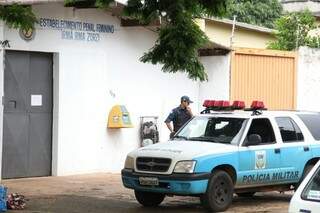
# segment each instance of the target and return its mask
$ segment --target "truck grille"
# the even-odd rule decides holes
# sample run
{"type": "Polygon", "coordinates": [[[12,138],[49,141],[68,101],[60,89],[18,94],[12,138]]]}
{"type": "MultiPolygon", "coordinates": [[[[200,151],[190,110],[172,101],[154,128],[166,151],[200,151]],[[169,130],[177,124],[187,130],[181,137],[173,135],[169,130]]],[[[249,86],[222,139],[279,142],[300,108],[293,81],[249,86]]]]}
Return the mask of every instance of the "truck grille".
{"type": "Polygon", "coordinates": [[[144,157],[138,157],[136,161],[136,165],[138,170],[142,171],[159,172],[167,172],[169,168],[171,163],[171,159],[166,158],[162,158],[144,157]]]}

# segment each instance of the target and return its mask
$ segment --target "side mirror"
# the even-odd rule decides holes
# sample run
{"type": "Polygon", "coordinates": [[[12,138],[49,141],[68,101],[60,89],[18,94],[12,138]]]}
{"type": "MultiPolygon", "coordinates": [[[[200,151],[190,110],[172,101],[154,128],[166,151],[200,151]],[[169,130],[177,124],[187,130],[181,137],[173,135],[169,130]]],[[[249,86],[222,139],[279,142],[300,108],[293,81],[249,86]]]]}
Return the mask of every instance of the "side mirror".
{"type": "Polygon", "coordinates": [[[248,136],[248,140],[245,145],[248,146],[257,145],[261,144],[262,140],[260,135],[256,134],[252,134],[248,136]]]}

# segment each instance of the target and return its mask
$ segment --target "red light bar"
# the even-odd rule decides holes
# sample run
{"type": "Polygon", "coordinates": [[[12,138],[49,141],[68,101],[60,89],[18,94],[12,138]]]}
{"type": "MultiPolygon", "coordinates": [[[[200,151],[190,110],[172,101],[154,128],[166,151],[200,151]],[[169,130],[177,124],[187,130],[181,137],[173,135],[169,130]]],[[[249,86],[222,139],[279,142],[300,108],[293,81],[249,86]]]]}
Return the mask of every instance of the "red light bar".
{"type": "Polygon", "coordinates": [[[234,101],[232,105],[232,108],[235,109],[244,109],[245,107],[245,102],[243,101],[234,101]]]}
{"type": "Polygon", "coordinates": [[[230,102],[228,101],[218,100],[220,101],[212,100],[205,100],[203,104],[203,105],[206,109],[202,112],[205,113],[209,113],[211,109],[212,110],[216,111],[225,110],[230,110],[234,109],[230,106],[230,102]]]}
{"type": "Polygon", "coordinates": [[[222,101],[222,106],[223,108],[227,108],[230,107],[230,102],[228,101],[222,101]]]}
{"type": "Polygon", "coordinates": [[[221,101],[211,101],[209,105],[212,107],[219,108],[225,108],[230,107],[230,105],[229,101],[225,101],[219,100],[221,101]]]}
{"type": "Polygon", "coordinates": [[[209,103],[210,105],[210,100],[205,100],[203,104],[203,107],[209,107],[210,106],[209,103]]]}
{"type": "Polygon", "coordinates": [[[223,101],[214,101],[214,103],[213,107],[221,107],[223,103],[223,101]]]}
{"type": "Polygon", "coordinates": [[[265,109],[264,103],[261,101],[253,101],[251,105],[251,109],[255,110],[264,109],[265,109]]]}
{"type": "Polygon", "coordinates": [[[210,100],[209,105],[209,107],[214,107],[216,102],[215,100],[210,100]]]}

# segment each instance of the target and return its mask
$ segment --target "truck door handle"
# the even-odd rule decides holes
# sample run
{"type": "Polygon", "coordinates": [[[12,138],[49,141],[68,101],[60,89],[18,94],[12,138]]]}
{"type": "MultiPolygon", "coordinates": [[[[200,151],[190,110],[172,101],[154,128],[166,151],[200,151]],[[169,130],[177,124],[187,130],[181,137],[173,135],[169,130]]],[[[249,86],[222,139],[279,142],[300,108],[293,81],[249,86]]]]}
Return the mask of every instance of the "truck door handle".
{"type": "Polygon", "coordinates": [[[305,152],[309,151],[309,147],[308,146],[304,146],[303,148],[305,152]]]}
{"type": "Polygon", "coordinates": [[[277,154],[281,153],[280,152],[280,148],[277,148],[273,151],[277,154]]]}

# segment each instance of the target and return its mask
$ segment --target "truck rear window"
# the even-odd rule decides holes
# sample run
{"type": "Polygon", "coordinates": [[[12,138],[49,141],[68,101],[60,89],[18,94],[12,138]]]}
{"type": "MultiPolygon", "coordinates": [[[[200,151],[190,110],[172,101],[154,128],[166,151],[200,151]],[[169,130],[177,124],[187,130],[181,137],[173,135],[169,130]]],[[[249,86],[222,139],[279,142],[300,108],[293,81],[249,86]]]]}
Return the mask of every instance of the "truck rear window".
{"type": "Polygon", "coordinates": [[[314,138],[316,139],[314,140],[320,140],[320,114],[298,114],[298,118],[299,116],[301,120],[302,120],[309,130],[314,138]]]}

